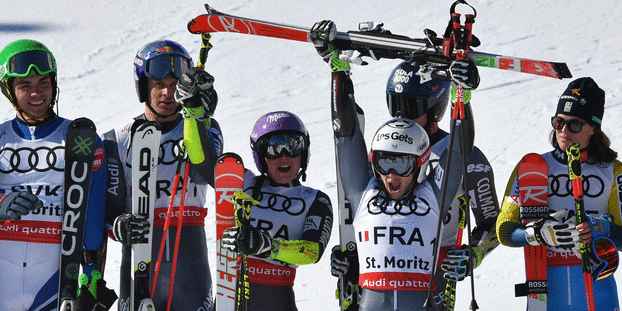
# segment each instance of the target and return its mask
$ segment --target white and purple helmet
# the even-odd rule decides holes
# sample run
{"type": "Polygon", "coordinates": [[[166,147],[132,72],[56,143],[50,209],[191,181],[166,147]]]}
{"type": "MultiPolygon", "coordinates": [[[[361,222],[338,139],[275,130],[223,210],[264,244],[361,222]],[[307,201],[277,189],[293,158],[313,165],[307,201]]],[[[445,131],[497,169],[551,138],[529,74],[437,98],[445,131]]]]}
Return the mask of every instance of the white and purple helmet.
{"type": "Polygon", "coordinates": [[[266,138],[272,134],[285,133],[296,133],[302,135],[305,141],[304,149],[301,160],[301,170],[298,176],[303,176],[303,181],[309,159],[309,147],[310,143],[308,131],[300,118],[296,115],[287,111],[270,112],[260,117],[256,122],[250,136],[250,144],[257,169],[263,174],[267,174],[267,169],[264,156],[260,154],[258,143],[262,138],[266,138]]]}

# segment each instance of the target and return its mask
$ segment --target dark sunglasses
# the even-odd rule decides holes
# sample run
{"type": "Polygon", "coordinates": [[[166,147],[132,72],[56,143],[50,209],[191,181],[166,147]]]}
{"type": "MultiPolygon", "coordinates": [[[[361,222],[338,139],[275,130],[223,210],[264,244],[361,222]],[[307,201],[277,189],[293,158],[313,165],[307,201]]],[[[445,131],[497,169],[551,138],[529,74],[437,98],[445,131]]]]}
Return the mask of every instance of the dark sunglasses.
{"type": "Polygon", "coordinates": [[[576,134],[582,131],[583,127],[583,126],[587,123],[583,121],[578,119],[573,119],[567,120],[557,116],[553,116],[551,119],[551,124],[552,126],[555,130],[562,131],[565,125],[569,131],[576,134]]]}
{"type": "Polygon", "coordinates": [[[373,158],[373,164],[376,171],[383,175],[388,175],[392,171],[396,174],[400,176],[405,177],[411,175],[415,170],[417,166],[417,161],[418,157],[414,155],[406,154],[400,154],[392,153],[388,152],[376,151],[373,158]]]}
{"type": "Polygon", "coordinates": [[[145,72],[146,76],[154,80],[163,80],[166,76],[170,75],[176,79],[179,80],[183,74],[189,71],[191,67],[190,61],[182,56],[174,55],[161,55],[151,59],[147,61],[145,68],[145,72]]]}
{"type": "Polygon", "coordinates": [[[299,134],[275,134],[267,137],[259,142],[259,147],[262,155],[268,159],[275,159],[285,155],[291,157],[296,157],[302,154],[305,148],[305,140],[303,136],[299,134]]]}

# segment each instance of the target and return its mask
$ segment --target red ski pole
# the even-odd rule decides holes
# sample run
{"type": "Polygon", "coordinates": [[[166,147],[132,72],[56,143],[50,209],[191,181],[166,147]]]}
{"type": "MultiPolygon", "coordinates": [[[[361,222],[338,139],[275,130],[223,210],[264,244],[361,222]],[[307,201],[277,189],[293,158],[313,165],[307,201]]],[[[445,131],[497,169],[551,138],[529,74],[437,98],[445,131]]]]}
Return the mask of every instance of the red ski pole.
{"type": "Polygon", "coordinates": [[[178,160],[178,164],[176,168],[176,173],[174,177],[172,186],[171,195],[164,222],[160,245],[159,247],[157,261],[156,259],[154,270],[151,281],[150,294],[154,299],[156,286],[158,278],[161,268],[161,263],[163,256],[165,247],[165,243],[168,237],[168,233],[170,225],[170,218],[174,211],[173,207],[176,195],[178,188],[182,161],[183,157],[178,160]]]}
{"type": "MultiPolygon", "coordinates": [[[[582,153],[578,144],[572,144],[566,151],[568,163],[568,172],[571,183],[572,193],[575,203],[575,217],[577,225],[587,221],[584,207],[583,194],[583,182],[581,168],[582,153]]],[[[581,256],[582,262],[583,277],[588,311],[595,311],[595,303],[593,289],[593,282],[589,257],[590,257],[591,248],[583,243],[580,243],[579,251],[581,256]]]]}
{"type": "Polygon", "coordinates": [[[166,310],[170,311],[172,303],[173,297],[173,292],[177,267],[177,261],[179,252],[181,237],[183,226],[184,213],[185,209],[185,198],[189,179],[190,165],[189,160],[186,160],[184,166],[184,174],[182,182],[182,190],[178,212],[177,224],[175,242],[171,272],[170,273],[168,292],[167,302],[167,306],[166,310]]]}

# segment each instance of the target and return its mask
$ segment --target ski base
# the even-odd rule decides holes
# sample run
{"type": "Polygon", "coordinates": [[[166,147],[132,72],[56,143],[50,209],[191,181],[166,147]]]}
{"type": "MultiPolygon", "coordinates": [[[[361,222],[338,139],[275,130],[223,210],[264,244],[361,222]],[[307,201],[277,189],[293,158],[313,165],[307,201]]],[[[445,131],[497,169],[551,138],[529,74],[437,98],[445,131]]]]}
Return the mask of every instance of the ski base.
{"type": "Polygon", "coordinates": [[[242,159],[237,154],[231,153],[226,153],[218,158],[214,169],[215,179],[216,207],[217,268],[216,285],[216,311],[232,311],[236,310],[236,291],[238,280],[238,254],[225,249],[221,245],[221,240],[223,231],[235,225],[234,214],[234,209],[232,198],[236,191],[242,191],[244,186],[244,167],[242,159]]]}
{"type": "MultiPolygon", "coordinates": [[[[517,175],[519,188],[520,216],[522,223],[526,224],[532,221],[542,219],[548,215],[548,165],[541,155],[535,153],[531,153],[524,156],[519,163],[517,169],[517,175]]],[[[524,247],[524,254],[526,277],[526,282],[515,286],[515,297],[527,296],[527,310],[532,311],[547,311],[547,250],[546,246],[531,246],[529,245],[524,247]]]]}

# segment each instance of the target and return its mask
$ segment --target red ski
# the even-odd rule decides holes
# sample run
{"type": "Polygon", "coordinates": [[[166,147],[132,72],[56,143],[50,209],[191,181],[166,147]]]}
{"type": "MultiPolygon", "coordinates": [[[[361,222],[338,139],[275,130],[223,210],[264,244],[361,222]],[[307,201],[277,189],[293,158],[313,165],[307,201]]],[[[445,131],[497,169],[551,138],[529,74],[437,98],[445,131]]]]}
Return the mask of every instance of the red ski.
{"type": "MultiPolygon", "coordinates": [[[[526,224],[532,221],[541,219],[548,215],[548,165],[541,155],[535,153],[531,153],[524,156],[518,164],[517,174],[519,189],[519,197],[521,221],[526,224]]],[[[515,292],[516,296],[527,296],[528,301],[527,306],[527,310],[532,311],[547,311],[547,250],[546,246],[532,246],[528,245],[524,247],[524,254],[526,274],[526,283],[515,285],[515,292]]]]}
{"type": "Polygon", "coordinates": [[[244,167],[242,159],[236,153],[226,153],[218,158],[215,168],[216,218],[216,234],[217,244],[216,248],[217,254],[216,305],[217,311],[235,311],[235,306],[237,271],[237,254],[221,247],[221,240],[224,230],[235,225],[234,212],[234,207],[231,199],[235,191],[243,191],[244,181],[244,167]]]}
{"type": "MultiPolygon", "coordinates": [[[[435,33],[427,29],[425,30],[427,38],[415,38],[383,32],[359,31],[337,32],[335,43],[340,50],[356,50],[363,56],[368,56],[375,59],[384,58],[395,58],[408,59],[414,57],[426,58],[436,63],[448,63],[453,59],[442,55],[442,38],[437,38],[435,33]]],[[[197,16],[188,23],[188,30],[193,34],[220,32],[231,32],[305,42],[310,42],[309,35],[309,28],[276,23],[226,14],[218,11],[206,4],[207,14],[197,16]]],[[[478,66],[514,71],[560,79],[572,77],[569,69],[565,63],[554,62],[499,55],[495,54],[475,51],[468,52],[478,66]]]]}

